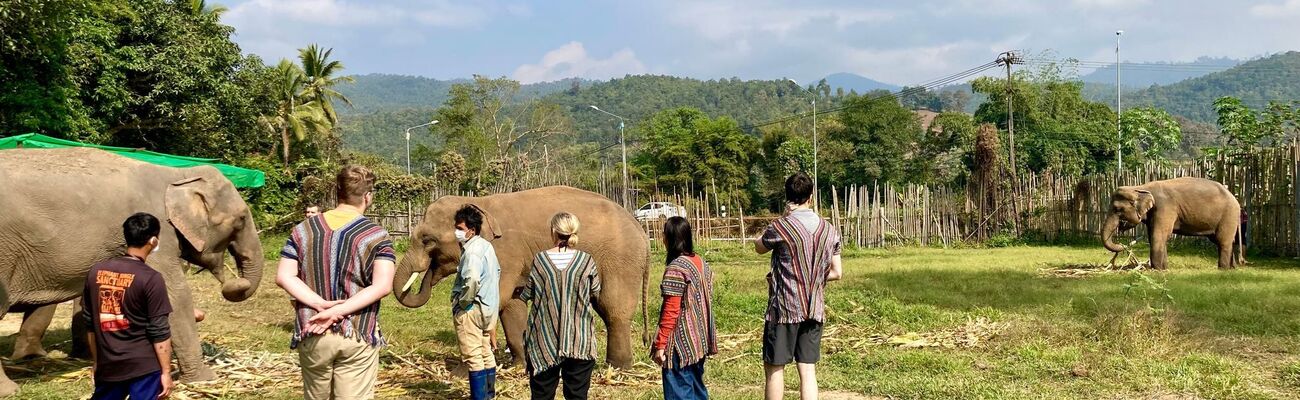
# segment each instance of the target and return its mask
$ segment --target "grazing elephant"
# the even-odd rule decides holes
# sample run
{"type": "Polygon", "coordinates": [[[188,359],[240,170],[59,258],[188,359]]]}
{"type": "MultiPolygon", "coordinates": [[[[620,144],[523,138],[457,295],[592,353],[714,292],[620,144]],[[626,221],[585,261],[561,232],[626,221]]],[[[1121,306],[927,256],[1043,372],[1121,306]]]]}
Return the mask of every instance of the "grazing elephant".
{"type": "MultiPolygon", "coordinates": [[[[253,295],[260,283],[264,256],[250,210],[229,180],[212,167],[172,168],[145,163],[97,149],[71,148],[63,149],[17,149],[0,151],[0,244],[0,315],[8,311],[34,312],[42,307],[80,297],[90,267],[96,262],[124,253],[121,223],[134,212],[148,212],[165,221],[160,234],[161,245],[147,263],[163,274],[174,311],[169,319],[182,381],[210,380],[216,377],[203,361],[196,326],[192,296],[185,274],[185,261],[207,269],[222,283],[222,294],[229,301],[242,301],[253,295]],[[224,266],[227,251],[233,256],[237,272],[224,266]]],[[[0,396],[14,393],[16,386],[0,373],[0,396]]],[[[38,312],[37,319],[45,318],[43,326],[48,325],[48,317],[38,312]]]]}
{"type": "MultiPolygon", "coordinates": [[[[465,204],[474,204],[486,214],[482,237],[492,242],[501,265],[501,305],[500,318],[511,353],[517,357],[524,354],[523,342],[528,306],[520,300],[511,298],[514,289],[526,279],[532,258],[536,253],[553,247],[549,222],[554,213],[567,211],[577,216],[582,224],[576,248],[592,254],[598,266],[602,282],[602,289],[595,308],[607,327],[607,363],[622,368],[630,367],[632,361],[631,338],[631,323],[639,301],[642,305],[643,321],[649,268],[647,235],[628,211],[599,194],[563,186],[553,186],[512,193],[477,197],[443,196],[428,206],[422,222],[414,230],[409,249],[398,264],[393,293],[402,305],[418,308],[428,302],[432,286],[457,271],[461,249],[454,235],[454,213],[465,204]],[[404,292],[406,282],[419,273],[425,273],[418,287],[404,292]]],[[[450,309],[449,301],[441,305],[450,309]]]]}
{"type": "Polygon", "coordinates": [[[1165,269],[1167,265],[1167,243],[1172,234],[1207,237],[1218,246],[1219,258],[1218,265],[1220,269],[1235,268],[1239,260],[1234,257],[1233,246],[1240,224],[1240,206],[1236,197],[1222,184],[1207,179],[1186,177],[1152,182],[1138,186],[1121,186],[1112,195],[1111,210],[1101,229],[1101,236],[1105,247],[1112,252],[1124,251],[1126,246],[1112,242],[1116,230],[1125,231],[1142,223],[1146,224],[1151,248],[1150,252],[1151,266],[1156,269],[1165,269]]]}

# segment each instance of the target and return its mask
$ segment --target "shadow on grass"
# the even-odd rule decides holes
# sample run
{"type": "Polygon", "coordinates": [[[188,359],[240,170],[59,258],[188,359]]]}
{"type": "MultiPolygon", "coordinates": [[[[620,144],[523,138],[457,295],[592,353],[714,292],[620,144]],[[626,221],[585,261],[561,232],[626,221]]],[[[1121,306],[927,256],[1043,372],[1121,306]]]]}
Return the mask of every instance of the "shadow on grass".
{"type": "MultiPolygon", "coordinates": [[[[870,279],[851,283],[850,290],[868,296],[882,295],[906,305],[919,304],[963,312],[991,309],[1001,312],[1031,315],[1065,315],[1085,321],[1109,310],[1119,310],[1157,300],[1126,291],[1125,285],[1131,282],[1134,273],[1120,273],[1078,278],[1063,278],[1043,276],[1034,271],[1013,269],[998,269],[912,268],[870,273],[870,279]]],[[[1300,314],[1293,311],[1300,308],[1300,271],[1271,265],[1265,268],[1224,271],[1209,269],[1142,272],[1166,288],[1173,299],[1172,309],[1178,312],[1184,322],[1223,333],[1251,335],[1291,336],[1300,331],[1300,314]]]]}
{"type": "MultiPolygon", "coordinates": [[[[67,358],[56,359],[45,357],[39,357],[20,360],[12,360],[5,357],[0,360],[3,364],[5,373],[13,380],[21,385],[32,382],[43,382],[55,379],[64,374],[84,369],[91,364],[89,360],[83,360],[67,358]]],[[[70,329],[52,329],[48,331],[43,341],[48,352],[59,351],[67,354],[70,350],[70,329]]],[[[16,335],[0,336],[0,351],[7,355],[12,353],[14,343],[16,335]]]]}

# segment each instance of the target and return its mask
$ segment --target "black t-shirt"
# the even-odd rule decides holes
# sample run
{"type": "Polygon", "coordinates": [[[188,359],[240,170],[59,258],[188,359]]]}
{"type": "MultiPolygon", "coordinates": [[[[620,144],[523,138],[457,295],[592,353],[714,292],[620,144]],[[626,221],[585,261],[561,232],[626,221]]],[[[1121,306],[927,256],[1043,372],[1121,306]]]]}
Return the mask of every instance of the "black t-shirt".
{"type": "Polygon", "coordinates": [[[100,262],[90,269],[83,294],[84,317],[89,319],[95,336],[97,364],[95,380],[113,382],[128,380],[162,370],[152,344],[166,340],[170,336],[150,338],[147,332],[152,322],[165,321],[172,309],[162,275],[138,259],[129,256],[114,258],[100,262]]]}

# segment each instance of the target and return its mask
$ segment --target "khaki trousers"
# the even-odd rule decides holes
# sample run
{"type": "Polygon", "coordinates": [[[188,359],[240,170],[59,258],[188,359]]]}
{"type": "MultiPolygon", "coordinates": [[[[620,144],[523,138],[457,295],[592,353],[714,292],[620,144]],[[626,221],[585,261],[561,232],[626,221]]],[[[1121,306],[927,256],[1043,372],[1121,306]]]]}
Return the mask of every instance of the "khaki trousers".
{"type": "Polygon", "coordinates": [[[304,398],[310,400],[366,400],[375,398],[375,388],[379,363],[379,349],[371,346],[358,338],[349,338],[331,332],[324,335],[316,335],[306,338],[299,344],[298,348],[303,380],[304,398]]]}
{"type": "Polygon", "coordinates": [[[495,326],[495,320],[483,328],[483,319],[480,308],[476,307],[470,310],[454,315],[454,325],[462,357],[462,362],[468,367],[469,371],[479,371],[496,367],[491,340],[491,333],[495,326]]]}

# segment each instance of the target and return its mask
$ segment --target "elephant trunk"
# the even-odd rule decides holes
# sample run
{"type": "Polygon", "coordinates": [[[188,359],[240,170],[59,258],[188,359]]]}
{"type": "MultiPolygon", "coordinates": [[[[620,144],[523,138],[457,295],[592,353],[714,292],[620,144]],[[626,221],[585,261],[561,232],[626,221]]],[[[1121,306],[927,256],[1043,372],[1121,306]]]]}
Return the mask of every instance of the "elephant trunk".
{"type": "Polygon", "coordinates": [[[235,260],[238,276],[227,276],[228,272],[223,270],[216,274],[217,278],[222,281],[222,296],[229,301],[238,302],[245,300],[253,296],[259,286],[264,268],[264,258],[262,246],[257,234],[257,230],[250,213],[246,218],[246,223],[230,246],[229,251],[235,260]]]}
{"type": "Polygon", "coordinates": [[[1106,249],[1113,252],[1120,252],[1128,249],[1124,245],[1113,242],[1113,238],[1119,225],[1119,215],[1113,214],[1106,219],[1101,231],[1103,243],[1106,249]]]}
{"type": "Polygon", "coordinates": [[[410,249],[399,263],[396,269],[392,292],[401,305],[411,308],[417,308],[426,304],[431,297],[432,287],[441,277],[435,277],[430,267],[429,257],[416,249],[410,249]],[[420,273],[424,273],[421,281],[407,287],[409,281],[420,273]]]}

